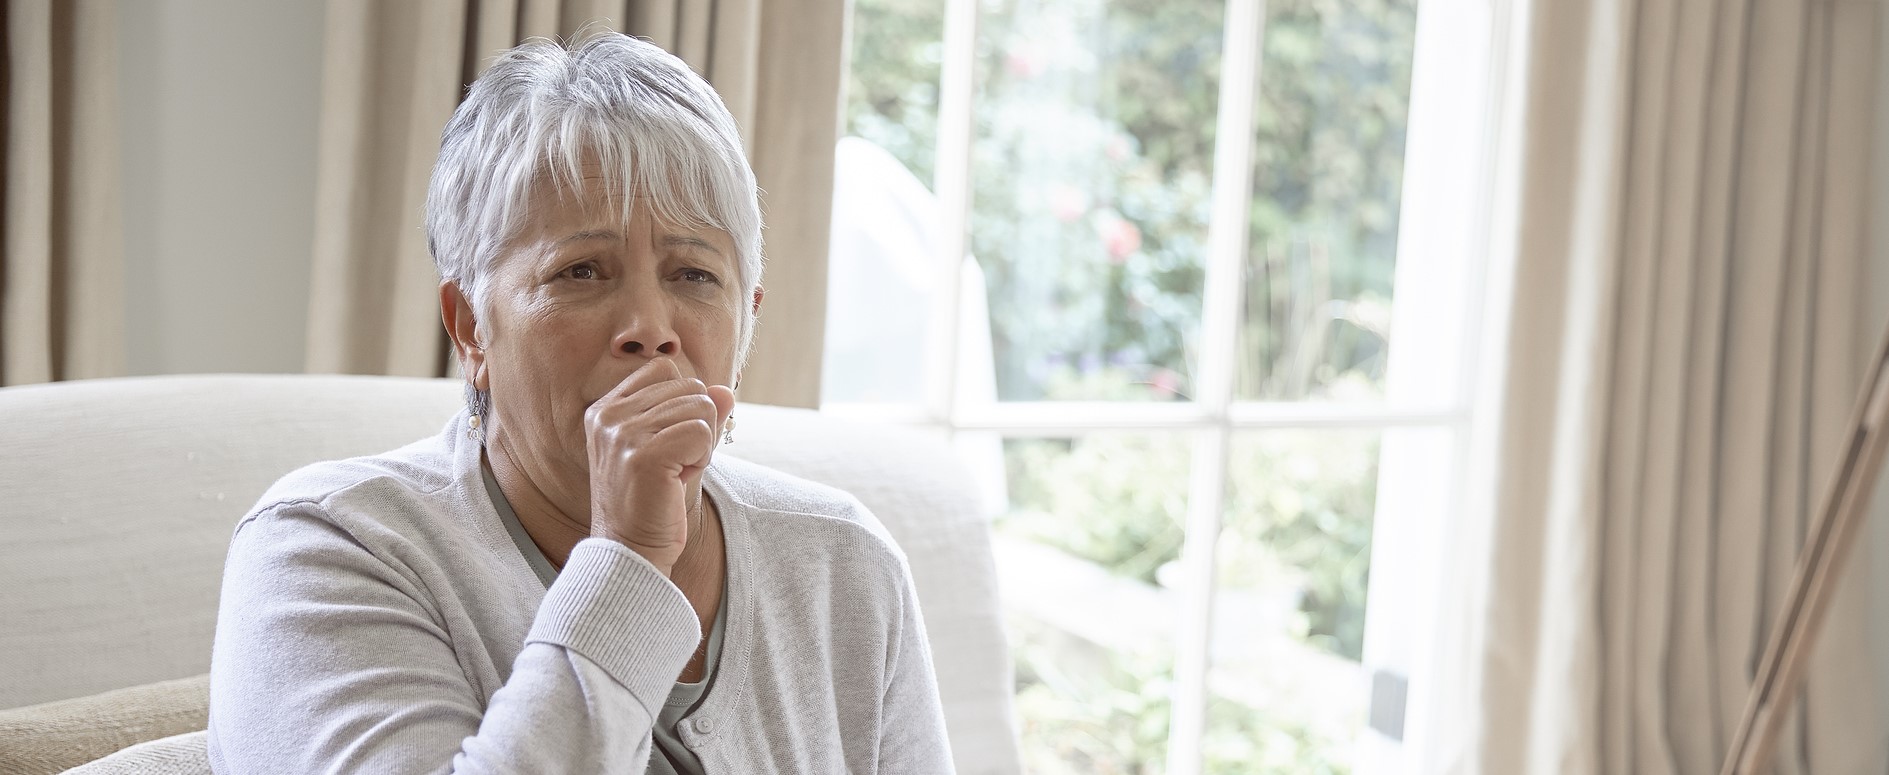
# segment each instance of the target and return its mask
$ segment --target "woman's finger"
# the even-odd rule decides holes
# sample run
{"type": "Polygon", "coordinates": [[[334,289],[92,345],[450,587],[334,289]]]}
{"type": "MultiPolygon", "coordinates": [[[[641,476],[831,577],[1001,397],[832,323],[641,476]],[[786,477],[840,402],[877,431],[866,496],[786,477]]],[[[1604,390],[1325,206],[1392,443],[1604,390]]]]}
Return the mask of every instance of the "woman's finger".
{"type": "Polygon", "coordinates": [[[594,423],[599,426],[616,426],[653,433],[663,427],[686,418],[695,417],[711,420],[715,419],[717,410],[712,398],[704,392],[689,390],[684,387],[666,388],[648,396],[599,404],[593,407],[594,423]],[[644,406],[646,398],[654,402],[644,406]]]}
{"type": "Polygon", "coordinates": [[[726,385],[710,385],[705,387],[704,391],[714,403],[717,411],[716,429],[722,427],[733,410],[735,402],[733,390],[726,385]]]}
{"type": "Polygon", "coordinates": [[[626,397],[608,399],[621,410],[636,413],[647,411],[676,397],[692,395],[705,395],[707,386],[698,379],[683,377],[647,385],[626,397]]]}
{"type": "Polygon", "coordinates": [[[598,400],[602,401],[615,397],[628,397],[646,386],[682,378],[680,368],[672,357],[660,356],[649,360],[634,370],[598,400]]]}
{"type": "Polygon", "coordinates": [[[652,433],[681,422],[698,419],[713,424],[717,417],[717,408],[709,396],[702,393],[692,393],[671,398],[647,410],[640,415],[642,425],[650,429],[652,433]]]}
{"type": "Polygon", "coordinates": [[[697,417],[667,426],[652,436],[638,451],[638,455],[649,454],[658,460],[663,461],[665,469],[672,474],[685,477],[693,469],[701,467],[704,459],[713,447],[714,435],[708,420],[697,417]]]}

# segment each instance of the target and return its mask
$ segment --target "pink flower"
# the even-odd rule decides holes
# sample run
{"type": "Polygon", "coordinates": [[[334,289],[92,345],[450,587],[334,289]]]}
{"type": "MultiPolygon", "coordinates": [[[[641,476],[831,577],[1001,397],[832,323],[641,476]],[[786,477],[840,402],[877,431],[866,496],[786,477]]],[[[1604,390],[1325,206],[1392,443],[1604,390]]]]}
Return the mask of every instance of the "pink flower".
{"type": "Polygon", "coordinates": [[[1138,251],[1141,245],[1141,233],[1134,224],[1118,216],[1112,215],[1099,221],[1096,226],[1097,234],[1103,239],[1112,264],[1123,264],[1127,257],[1138,251]]]}
{"type": "Polygon", "coordinates": [[[1049,207],[1054,217],[1060,222],[1071,223],[1079,219],[1089,208],[1088,196],[1082,191],[1070,185],[1058,183],[1051,188],[1048,198],[1049,207]]]}
{"type": "Polygon", "coordinates": [[[1014,50],[1006,55],[1005,63],[1006,71],[1012,76],[1028,79],[1041,74],[1044,68],[1042,58],[1034,52],[1014,50]]]}

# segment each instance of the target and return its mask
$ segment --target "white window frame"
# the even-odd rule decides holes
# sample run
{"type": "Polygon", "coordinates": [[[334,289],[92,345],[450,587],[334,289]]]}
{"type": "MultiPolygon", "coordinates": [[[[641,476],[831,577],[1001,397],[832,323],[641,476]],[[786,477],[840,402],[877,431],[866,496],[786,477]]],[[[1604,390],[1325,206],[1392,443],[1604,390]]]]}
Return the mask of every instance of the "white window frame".
{"type": "MultiPolygon", "coordinates": [[[[1421,708],[1436,638],[1438,582],[1462,493],[1462,474],[1472,412],[1480,291],[1488,222],[1495,94],[1504,52],[1497,34],[1508,0],[1424,0],[1419,9],[1405,155],[1386,400],[1369,403],[1239,401],[1234,398],[1242,268],[1247,260],[1252,172],[1251,142],[1216,143],[1203,302],[1201,350],[1192,403],[969,401],[958,392],[964,302],[961,275],[969,246],[975,48],[978,0],[946,0],[934,182],[941,223],[926,347],[927,380],[922,404],[825,403],[821,410],[849,418],[927,428],[952,439],[962,432],[1026,438],[1077,436],[1104,431],[1168,431],[1192,434],[1193,452],[1180,586],[1184,601],[1178,637],[1167,767],[1169,775],[1199,775],[1206,706],[1217,542],[1225,505],[1231,438],[1243,430],[1435,428],[1442,445],[1384,445],[1374,529],[1363,666],[1412,678],[1409,708],[1421,708]],[[1425,493],[1410,502],[1385,502],[1385,487],[1425,493]],[[1455,364],[1438,379],[1433,363],[1455,364]]],[[[1265,0],[1227,0],[1216,137],[1251,138],[1261,67],[1265,0]]],[[[1416,713],[1404,727],[1404,746],[1385,739],[1360,741],[1358,773],[1413,772],[1432,721],[1416,713]]]]}

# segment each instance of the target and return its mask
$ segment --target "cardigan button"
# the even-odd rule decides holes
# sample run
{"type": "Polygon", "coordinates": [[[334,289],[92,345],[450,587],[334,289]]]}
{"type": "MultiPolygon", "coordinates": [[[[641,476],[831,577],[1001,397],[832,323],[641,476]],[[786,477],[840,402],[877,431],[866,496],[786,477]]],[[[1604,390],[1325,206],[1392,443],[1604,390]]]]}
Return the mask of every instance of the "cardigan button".
{"type": "Polygon", "coordinates": [[[694,730],[699,734],[707,734],[711,733],[713,729],[713,722],[707,718],[698,718],[693,721],[694,730]]]}

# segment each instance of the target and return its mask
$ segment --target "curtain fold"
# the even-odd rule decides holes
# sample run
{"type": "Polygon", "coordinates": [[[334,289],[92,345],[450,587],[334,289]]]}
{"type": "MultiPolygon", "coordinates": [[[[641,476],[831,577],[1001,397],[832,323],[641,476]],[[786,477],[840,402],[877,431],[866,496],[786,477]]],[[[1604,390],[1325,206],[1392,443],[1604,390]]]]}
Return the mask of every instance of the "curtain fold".
{"type": "Polygon", "coordinates": [[[843,0],[441,0],[411,3],[332,0],[327,10],[314,261],[310,299],[307,369],[311,371],[443,376],[450,367],[437,306],[437,281],[422,231],[422,207],[441,129],[470,83],[497,52],[532,37],[569,38],[584,30],[611,29],[646,37],[685,60],[717,88],[740,126],[763,196],[767,263],[763,282],[768,291],[752,357],[743,378],[742,400],[793,406],[817,407],[825,314],[826,256],[831,204],[833,149],[839,130],[845,7],[843,0]]]}
{"type": "MultiPolygon", "coordinates": [[[[1426,754],[1425,771],[1471,773],[1716,773],[1787,591],[1808,523],[1830,483],[1864,367],[1884,321],[1863,319],[1878,3],[1858,0],[1517,0],[1508,62],[1516,63],[1499,106],[1505,140],[1497,168],[1496,271],[1479,421],[1469,546],[1485,560],[1449,580],[1465,642],[1444,650],[1432,713],[1461,720],[1426,754]]],[[[1883,772],[1889,751],[1866,634],[1867,552],[1852,552],[1839,594],[1822,629],[1804,693],[1785,725],[1775,773],[1883,772]]]]}
{"type": "Polygon", "coordinates": [[[117,100],[118,63],[114,3],[97,0],[7,0],[0,22],[5,49],[4,77],[5,187],[0,223],[5,260],[0,261],[0,386],[121,375],[125,367],[123,263],[117,100]]]}

